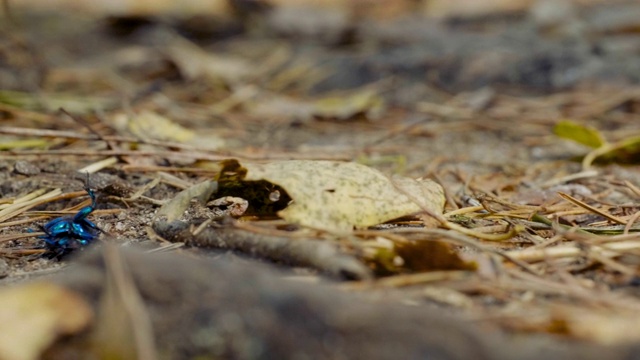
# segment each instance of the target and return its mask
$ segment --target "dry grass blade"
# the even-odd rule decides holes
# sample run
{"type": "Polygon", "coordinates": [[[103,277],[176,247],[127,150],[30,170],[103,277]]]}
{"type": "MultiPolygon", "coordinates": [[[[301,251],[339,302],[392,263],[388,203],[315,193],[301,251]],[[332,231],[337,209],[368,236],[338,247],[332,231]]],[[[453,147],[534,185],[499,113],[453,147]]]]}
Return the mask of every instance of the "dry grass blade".
{"type": "Polygon", "coordinates": [[[33,232],[29,233],[15,234],[9,235],[5,235],[0,237],[0,243],[5,242],[22,239],[24,238],[28,238],[36,236],[40,236],[46,234],[43,232],[33,232]]]}
{"type": "Polygon", "coordinates": [[[630,267],[618,262],[614,260],[610,257],[604,255],[598,252],[590,252],[588,257],[612,269],[628,276],[636,276],[636,270],[630,267]]]}
{"type": "Polygon", "coordinates": [[[402,275],[398,275],[386,278],[382,278],[372,282],[363,282],[349,283],[340,287],[350,290],[366,290],[374,288],[393,288],[420,285],[443,281],[467,279],[472,276],[475,272],[467,271],[459,271],[433,271],[402,275]]]}
{"type": "Polygon", "coordinates": [[[623,234],[629,234],[632,228],[634,223],[639,219],[640,219],[640,211],[639,211],[635,213],[629,219],[627,225],[626,223],[625,227],[623,231],[623,234]]]}
{"type": "Polygon", "coordinates": [[[24,136],[51,137],[65,138],[69,139],[88,140],[99,140],[98,136],[89,134],[85,134],[71,131],[65,131],[44,129],[26,128],[11,127],[7,126],[2,126],[0,129],[0,133],[9,135],[24,136]]]}
{"type": "Polygon", "coordinates": [[[628,222],[615,216],[598,209],[583,202],[565,193],[559,192],[558,191],[558,195],[564,199],[576,205],[592,212],[600,215],[614,222],[618,223],[625,226],[628,222]]]}
{"type": "Polygon", "coordinates": [[[640,198],[640,188],[639,188],[630,182],[631,181],[625,180],[624,183],[629,189],[631,189],[634,194],[640,198]]]}
{"type": "Polygon", "coordinates": [[[194,151],[186,151],[182,152],[172,151],[153,151],[131,150],[100,150],[78,149],[62,149],[60,150],[48,150],[44,151],[38,150],[12,150],[2,154],[2,157],[14,157],[37,156],[60,156],[64,155],[71,156],[89,157],[122,156],[139,156],[152,157],[150,156],[164,157],[171,159],[207,160],[216,161],[225,160],[233,155],[219,155],[194,151]]]}
{"type": "Polygon", "coordinates": [[[469,229],[466,228],[451,222],[447,222],[446,226],[448,229],[457,231],[466,235],[475,237],[483,240],[492,241],[498,242],[510,239],[525,229],[522,225],[511,226],[508,232],[497,234],[489,234],[469,229]]]}
{"type": "Polygon", "coordinates": [[[455,215],[461,215],[465,214],[472,213],[484,210],[484,206],[480,205],[476,206],[474,206],[466,207],[458,209],[445,213],[444,216],[448,218],[455,215]]]}
{"type": "MultiPolygon", "coordinates": [[[[0,110],[13,115],[17,118],[25,120],[31,120],[37,124],[50,123],[53,121],[53,115],[41,113],[41,112],[32,111],[0,102],[0,110]]],[[[4,127],[0,127],[0,131],[1,133],[3,128],[9,128],[11,127],[6,127],[2,126],[4,127]]]]}
{"type": "Polygon", "coordinates": [[[81,140],[100,140],[112,142],[121,142],[138,143],[157,146],[173,148],[184,150],[197,150],[196,147],[186,144],[181,143],[148,139],[141,139],[133,137],[110,135],[101,136],[96,134],[88,134],[70,131],[65,131],[44,129],[24,128],[2,126],[4,127],[0,127],[0,134],[14,135],[19,136],[27,136],[50,137],[81,140]]]}
{"type": "Polygon", "coordinates": [[[0,205],[0,209],[5,209],[9,207],[29,201],[42,195],[46,192],[46,189],[38,189],[24,196],[9,202],[0,205]]]}
{"type": "Polygon", "coordinates": [[[127,267],[116,245],[106,244],[104,253],[106,273],[106,281],[102,296],[94,338],[95,344],[95,350],[102,358],[119,359],[135,358],[152,360],[158,358],[150,316],[127,267]]]}
{"type": "Polygon", "coordinates": [[[35,221],[43,220],[48,218],[48,216],[39,216],[39,217],[23,219],[21,220],[17,220],[9,222],[4,222],[0,224],[0,228],[13,226],[17,225],[21,225],[34,222],[35,221]]]}
{"type": "MultiPolygon", "coordinates": [[[[530,249],[509,251],[505,253],[510,257],[514,259],[530,262],[542,261],[548,259],[552,259],[572,257],[577,257],[581,255],[586,255],[585,250],[582,246],[575,245],[569,246],[560,246],[544,249],[530,249]]],[[[634,241],[624,241],[604,244],[597,246],[593,246],[589,248],[589,252],[594,252],[607,257],[615,255],[625,251],[640,249],[640,241],[636,240],[634,241]]]]}
{"type": "Polygon", "coordinates": [[[519,287],[530,284],[539,289],[535,291],[540,291],[544,292],[550,290],[555,293],[567,295],[580,300],[592,306],[600,307],[604,306],[637,311],[640,310],[640,304],[634,299],[621,297],[601,288],[593,289],[582,286],[570,275],[566,273],[561,273],[564,282],[558,282],[543,278],[531,276],[532,275],[520,271],[516,269],[508,269],[509,273],[518,280],[515,285],[519,287]]]}
{"type": "Polygon", "coordinates": [[[157,248],[153,249],[147,251],[147,253],[152,253],[167,252],[176,250],[184,247],[186,245],[183,243],[172,243],[168,244],[164,244],[157,248]]]}
{"type": "Polygon", "coordinates": [[[116,164],[118,162],[118,158],[116,157],[108,157],[108,158],[95,162],[82,168],[77,171],[80,173],[95,173],[101,170],[109,167],[116,164]]]}
{"type": "Polygon", "coordinates": [[[193,185],[193,184],[187,181],[177,177],[169,173],[161,171],[160,171],[155,174],[161,179],[161,181],[164,183],[172,186],[178,189],[183,190],[188,188],[193,185]]]}
{"type": "Polygon", "coordinates": [[[193,167],[194,168],[184,167],[155,166],[149,165],[144,166],[136,165],[123,165],[121,169],[127,172],[160,172],[158,171],[167,172],[194,173],[195,174],[209,174],[214,175],[220,172],[219,170],[193,167]]]}
{"type": "Polygon", "coordinates": [[[62,149],[60,150],[11,150],[4,153],[0,154],[0,158],[9,158],[35,156],[62,156],[62,155],[83,157],[128,156],[162,157],[173,160],[187,159],[190,160],[207,160],[214,161],[227,160],[230,158],[245,160],[276,160],[281,159],[292,160],[290,159],[347,161],[351,160],[351,156],[340,153],[335,154],[331,153],[318,154],[317,152],[312,154],[298,153],[277,153],[273,151],[269,153],[259,154],[247,152],[248,153],[233,153],[229,152],[209,153],[194,150],[192,151],[159,151],[125,150],[120,149],[116,150],[62,149]]]}
{"type": "Polygon", "coordinates": [[[51,201],[61,194],[61,189],[55,189],[49,192],[30,200],[14,204],[0,211],[0,222],[3,222],[26,211],[31,208],[51,201]]]}
{"type": "Polygon", "coordinates": [[[543,183],[541,187],[552,187],[561,184],[566,183],[580,179],[589,178],[597,176],[600,173],[596,170],[586,170],[578,173],[573,174],[565,176],[558,178],[551,179],[543,183]]]}
{"type": "MultiPolygon", "coordinates": [[[[64,210],[54,211],[29,211],[24,213],[25,216],[43,215],[47,217],[51,217],[69,215],[75,215],[79,209],[89,205],[91,202],[88,200],[71,207],[64,210]]],[[[96,215],[117,214],[123,211],[120,209],[104,209],[100,210],[94,210],[91,215],[96,215]]],[[[36,219],[31,219],[28,221],[33,221],[36,219]]]]}
{"type": "Polygon", "coordinates": [[[157,177],[150,182],[141,187],[141,188],[134,193],[127,199],[125,200],[132,201],[136,200],[141,197],[142,197],[144,193],[156,187],[160,182],[160,178],[158,177],[157,177]]]}
{"type": "Polygon", "coordinates": [[[465,228],[447,220],[445,216],[435,212],[422,205],[422,202],[413,195],[401,187],[396,185],[397,184],[390,178],[392,184],[394,185],[397,190],[406,196],[413,202],[420,207],[423,213],[438,221],[443,227],[460,232],[460,233],[478,238],[483,240],[492,241],[501,241],[509,239],[516,235],[520,232],[524,230],[524,227],[519,225],[510,228],[509,232],[501,234],[487,234],[475,231],[465,228]]]}

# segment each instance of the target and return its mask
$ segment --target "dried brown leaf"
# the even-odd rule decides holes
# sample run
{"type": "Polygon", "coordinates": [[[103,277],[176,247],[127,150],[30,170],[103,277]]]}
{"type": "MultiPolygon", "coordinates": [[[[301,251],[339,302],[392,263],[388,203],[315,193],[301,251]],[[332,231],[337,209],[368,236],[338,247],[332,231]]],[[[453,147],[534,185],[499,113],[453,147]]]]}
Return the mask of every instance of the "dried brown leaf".
{"type": "Polygon", "coordinates": [[[45,350],[60,336],[76,333],[88,326],[93,317],[92,309],[84,300],[74,293],[64,288],[48,283],[39,282],[7,289],[0,291],[0,354],[0,358],[7,360],[19,360],[38,359],[45,350]]]}

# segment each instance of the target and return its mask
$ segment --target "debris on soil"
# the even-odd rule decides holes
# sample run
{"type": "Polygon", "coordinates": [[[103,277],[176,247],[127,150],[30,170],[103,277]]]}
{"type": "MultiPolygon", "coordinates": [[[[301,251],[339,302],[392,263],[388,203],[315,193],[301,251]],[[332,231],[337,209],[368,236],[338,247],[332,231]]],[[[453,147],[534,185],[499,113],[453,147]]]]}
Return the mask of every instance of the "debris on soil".
{"type": "MultiPolygon", "coordinates": [[[[259,1],[218,0],[207,10],[157,3],[114,10],[106,1],[91,2],[91,11],[76,13],[64,7],[87,8],[85,0],[60,0],[56,9],[26,0],[0,2],[0,27],[0,283],[10,285],[51,278],[75,290],[94,310],[91,336],[78,328],[62,343],[54,320],[26,357],[35,357],[54,340],[52,351],[82,352],[90,341],[106,342],[109,353],[179,358],[239,356],[335,358],[339,354],[371,354],[370,358],[396,358],[400,355],[507,358],[597,358],[624,358],[640,340],[633,324],[640,305],[640,173],[638,167],[640,128],[639,4],[626,0],[516,1],[378,1],[259,1]],[[88,172],[98,200],[86,218],[108,234],[68,259],[46,259],[40,227],[59,217],[72,216],[92,204],[82,189],[88,172]],[[429,316],[430,311],[455,313],[455,320],[429,316]],[[207,317],[174,316],[174,307],[207,317]],[[150,254],[114,250],[112,246],[141,248],[150,254]]],[[[35,305],[31,312],[39,315],[46,305],[35,305]]]]}
{"type": "MultiPolygon", "coordinates": [[[[307,284],[283,279],[282,274],[261,264],[228,261],[228,259],[206,260],[172,254],[145,254],[128,250],[116,250],[118,261],[102,252],[94,252],[84,257],[51,280],[74,294],[90,300],[94,311],[102,309],[97,300],[109,292],[111,268],[117,265],[134,288],[125,285],[120,296],[131,297],[134,290],[141,304],[148,309],[148,320],[156,335],[154,344],[159,358],[191,358],[203,356],[266,358],[270,357],[287,358],[294,354],[322,359],[334,359],[339,357],[376,359],[434,357],[445,359],[510,359],[517,353],[519,359],[538,359],[541,354],[550,359],[574,358],[589,359],[623,359],[632,354],[633,348],[623,346],[615,347],[557,343],[548,338],[510,341],[508,337],[495,332],[481,333],[454,317],[445,315],[432,309],[401,305],[392,301],[398,294],[389,294],[388,298],[375,300],[362,293],[345,293],[328,284],[307,284]]],[[[57,344],[46,352],[49,358],[63,355],[87,358],[91,349],[103,349],[104,342],[95,343],[94,330],[57,344]]],[[[148,342],[138,341],[122,354],[139,354],[147,350],[148,342]]],[[[136,340],[149,334],[150,329],[131,329],[136,340]]]]}

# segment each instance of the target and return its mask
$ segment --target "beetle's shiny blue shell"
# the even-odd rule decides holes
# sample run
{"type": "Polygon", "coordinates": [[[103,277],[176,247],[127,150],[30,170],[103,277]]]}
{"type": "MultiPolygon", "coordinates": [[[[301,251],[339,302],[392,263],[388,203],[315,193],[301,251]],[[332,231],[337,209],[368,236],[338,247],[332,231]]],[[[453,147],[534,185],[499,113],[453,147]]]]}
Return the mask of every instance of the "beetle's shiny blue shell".
{"type": "Polygon", "coordinates": [[[88,215],[94,211],[96,204],[95,195],[92,190],[87,188],[87,191],[92,201],[91,205],[81,209],[73,216],[60,217],[52,220],[42,227],[45,234],[39,237],[44,240],[47,251],[46,256],[54,258],[59,258],[64,256],[75,250],[83,247],[93,242],[99,235],[101,231],[94,223],[87,219],[88,215]]]}

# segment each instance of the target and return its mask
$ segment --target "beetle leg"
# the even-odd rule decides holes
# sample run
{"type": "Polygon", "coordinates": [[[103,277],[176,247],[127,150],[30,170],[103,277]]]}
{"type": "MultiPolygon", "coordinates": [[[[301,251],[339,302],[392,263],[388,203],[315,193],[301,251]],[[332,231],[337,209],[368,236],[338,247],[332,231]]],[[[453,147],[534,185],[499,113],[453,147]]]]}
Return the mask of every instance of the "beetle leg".
{"type": "Polygon", "coordinates": [[[81,209],[80,209],[76,215],[74,215],[73,220],[75,222],[84,220],[88,215],[94,211],[94,207],[92,206],[88,206],[81,209]]]}

